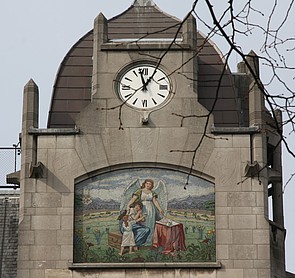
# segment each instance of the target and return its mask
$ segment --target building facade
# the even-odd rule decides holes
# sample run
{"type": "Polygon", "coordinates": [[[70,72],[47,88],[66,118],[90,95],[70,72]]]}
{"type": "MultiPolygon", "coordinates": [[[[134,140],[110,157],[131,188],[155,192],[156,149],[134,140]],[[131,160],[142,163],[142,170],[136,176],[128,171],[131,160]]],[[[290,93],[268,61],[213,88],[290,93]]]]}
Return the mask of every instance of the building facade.
{"type": "Polygon", "coordinates": [[[1,190],[0,193],[0,232],[0,263],[0,277],[7,278],[16,277],[17,267],[17,261],[18,239],[18,222],[19,200],[19,194],[15,191],[11,191],[1,190]]]}
{"type": "Polygon", "coordinates": [[[259,60],[252,51],[245,61],[239,64],[239,73],[231,73],[215,45],[198,31],[195,18],[190,14],[182,21],[161,11],[153,1],[136,0],[131,7],[119,15],[108,20],[100,13],[94,21],[94,29],[81,38],[69,51],[62,62],[55,81],[47,128],[42,130],[38,125],[38,107],[39,89],[32,79],[24,88],[23,114],[21,137],[22,158],[21,171],[17,174],[20,185],[19,231],[17,273],[19,278],[136,277],[140,275],[151,277],[257,278],[268,277],[285,278],[285,233],[283,216],[281,155],[279,126],[281,115],[278,110],[274,117],[266,110],[259,80],[259,60]],[[273,204],[273,220],[269,221],[268,198],[273,204]]]}

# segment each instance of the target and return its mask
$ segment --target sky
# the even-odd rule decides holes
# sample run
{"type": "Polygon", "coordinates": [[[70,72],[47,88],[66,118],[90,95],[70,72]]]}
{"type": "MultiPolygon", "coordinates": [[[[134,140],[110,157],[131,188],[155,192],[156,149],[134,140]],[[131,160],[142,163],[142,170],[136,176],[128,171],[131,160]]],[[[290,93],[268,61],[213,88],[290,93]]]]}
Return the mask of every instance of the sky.
{"type": "Polygon", "coordinates": [[[94,177],[87,179],[76,185],[76,192],[82,194],[85,189],[89,190],[89,194],[94,197],[99,197],[105,200],[112,200],[119,201],[127,195],[130,199],[133,193],[140,188],[147,176],[153,177],[155,185],[153,191],[159,194],[160,191],[164,191],[170,201],[175,198],[182,199],[196,195],[200,196],[214,193],[214,184],[210,182],[194,176],[191,176],[187,190],[179,190],[186,182],[187,174],[172,170],[135,168],[131,171],[130,169],[124,170],[119,170],[115,172],[110,172],[94,177]],[[165,190],[159,187],[163,185],[169,184],[169,189],[165,190]]]}
{"type": "MultiPolygon", "coordinates": [[[[122,12],[132,4],[133,0],[87,0],[83,1],[73,0],[52,0],[48,1],[32,0],[2,0],[0,4],[0,32],[1,36],[0,51],[0,68],[1,94],[2,98],[0,102],[0,147],[9,147],[18,142],[19,133],[21,129],[22,101],[23,87],[31,78],[39,85],[40,97],[40,114],[39,127],[46,127],[52,89],[57,71],[62,60],[72,46],[85,34],[93,28],[93,20],[101,11],[108,19],[122,12]]],[[[285,207],[285,224],[287,231],[286,251],[287,257],[287,270],[295,273],[295,224],[293,213],[295,209],[295,204],[293,200],[295,195],[295,178],[286,187],[284,195],[285,207]]],[[[183,19],[192,6],[192,0],[155,0],[158,6],[166,12],[179,18],[183,19]]],[[[241,41],[244,53],[248,53],[252,49],[259,53],[260,49],[258,34],[253,34],[257,39],[242,37],[241,41]]],[[[285,151],[283,160],[284,176],[285,184],[295,170],[294,162],[285,151]]],[[[284,17],[290,1],[284,0],[285,5],[281,6],[276,15],[278,22],[284,17]]],[[[256,9],[266,9],[265,14],[270,12],[271,5],[265,5],[265,1],[255,0],[253,4],[258,3],[256,9]]],[[[221,38],[216,38],[215,42],[223,53],[228,49],[221,38]]],[[[288,135],[289,129],[284,132],[288,137],[291,149],[295,150],[294,134],[288,135]]],[[[214,0],[214,8],[221,14],[223,10],[221,2],[227,3],[228,1],[218,1],[214,0]]],[[[240,60],[238,56],[233,56],[230,66],[235,72],[235,66],[240,60]]],[[[295,19],[289,23],[290,29],[286,28],[287,35],[294,36],[290,30],[294,30],[295,19]]],[[[205,7],[197,6],[197,13],[205,17],[205,7]]],[[[272,89],[278,93],[282,88],[274,83],[272,89]]],[[[266,84],[269,80],[266,72],[262,79],[266,84]]],[[[200,30],[205,33],[202,24],[198,24],[200,30]]],[[[262,14],[256,13],[258,22],[262,14]]],[[[290,77],[289,82],[295,81],[290,77]]]]}

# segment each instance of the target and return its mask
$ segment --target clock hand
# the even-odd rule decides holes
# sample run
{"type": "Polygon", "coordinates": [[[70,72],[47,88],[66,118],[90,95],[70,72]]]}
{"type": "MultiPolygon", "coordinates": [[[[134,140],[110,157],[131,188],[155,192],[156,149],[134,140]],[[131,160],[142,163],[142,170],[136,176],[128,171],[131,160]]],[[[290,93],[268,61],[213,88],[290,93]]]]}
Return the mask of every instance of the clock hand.
{"type": "Polygon", "coordinates": [[[147,91],[147,87],[146,86],[147,84],[144,79],[143,74],[143,70],[140,70],[139,72],[140,74],[143,87],[142,86],[142,91],[147,91]]]}
{"type": "Polygon", "coordinates": [[[145,87],[147,91],[147,86],[153,79],[154,81],[154,77],[157,71],[156,68],[153,72],[153,74],[149,77],[148,77],[146,82],[145,83],[145,87]]]}
{"type": "Polygon", "coordinates": [[[152,76],[148,78],[145,84],[146,89],[147,87],[147,86],[151,81],[153,78],[153,76],[152,76]]]}

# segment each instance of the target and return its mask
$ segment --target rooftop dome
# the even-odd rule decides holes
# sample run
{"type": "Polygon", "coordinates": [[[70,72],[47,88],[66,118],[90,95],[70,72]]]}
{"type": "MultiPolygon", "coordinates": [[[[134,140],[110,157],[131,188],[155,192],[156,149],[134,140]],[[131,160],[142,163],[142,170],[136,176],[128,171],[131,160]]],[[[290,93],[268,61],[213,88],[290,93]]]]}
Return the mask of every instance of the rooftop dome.
{"type": "MultiPolygon", "coordinates": [[[[85,107],[91,102],[91,94],[93,43],[93,29],[78,41],[69,51],[63,60],[57,74],[53,90],[48,120],[47,128],[59,128],[74,127],[76,117],[84,107],[85,107]]],[[[224,73],[225,65],[219,52],[211,41],[206,41],[202,34],[198,31],[197,36],[198,60],[198,101],[210,111],[215,101],[216,95],[218,91],[218,99],[213,112],[215,126],[230,127],[235,127],[240,126],[240,112],[239,102],[237,98],[231,73],[227,68],[224,73]]],[[[108,20],[108,41],[131,40],[165,40],[182,39],[181,20],[167,14],[162,11],[150,0],[136,0],[131,7],[119,15],[108,20]]]]}

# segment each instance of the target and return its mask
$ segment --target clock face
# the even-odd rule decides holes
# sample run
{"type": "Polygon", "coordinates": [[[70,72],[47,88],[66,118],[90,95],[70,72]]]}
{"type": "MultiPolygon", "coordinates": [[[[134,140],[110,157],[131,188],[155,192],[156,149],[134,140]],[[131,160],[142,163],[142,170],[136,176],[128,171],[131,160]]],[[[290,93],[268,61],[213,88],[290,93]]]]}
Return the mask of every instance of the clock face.
{"type": "Polygon", "coordinates": [[[171,84],[169,79],[167,75],[159,68],[153,65],[149,64],[139,64],[141,65],[136,65],[123,72],[120,76],[118,80],[117,88],[119,96],[124,103],[131,107],[142,110],[149,110],[157,108],[163,105],[169,98],[171,90],[171,84]]]}

